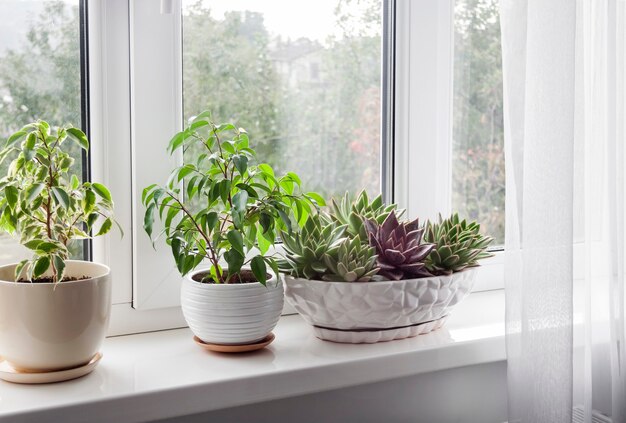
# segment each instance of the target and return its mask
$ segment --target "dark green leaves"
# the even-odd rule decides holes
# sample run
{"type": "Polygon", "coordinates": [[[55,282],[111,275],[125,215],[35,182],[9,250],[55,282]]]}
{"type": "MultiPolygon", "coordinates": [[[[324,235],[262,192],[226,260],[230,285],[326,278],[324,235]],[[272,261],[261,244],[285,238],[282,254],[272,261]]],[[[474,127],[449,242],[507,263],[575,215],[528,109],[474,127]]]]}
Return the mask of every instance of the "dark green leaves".
{"type": "Polygon", "coordinates": [[[263,256],[255,256],[251,261],[251,269],[253,273],[256,278],[261,284],[265,285],[267,280],[266,264],[263,256]]]}
{"type": "Polygon", "coordinates": [[[182,148],[194,153],[193,160],[173,169],[164,187],[150,185],[142,191],[142,202],[146,207],[144,228],[153,241],[163,234],[166,242],[170,245],[178,270],[184,274],[199,265],[203,259],[211,263],[211,280],[219,284],[241,279],[240,270],[248,266],[262,283],[266,282],[267,267],[277,268],[274,257],[265,257],[275,239],[277,229],[293,230],[296,222],[303,223],[312,209],[324,203],[320,196],[314,193],[304,194],[301,190],[301,179],[291,171],[279,177],[268,163],[255,164],[256,152],[250,148],[250,140],[246,131],[230,123],[216,125],[212,122],[210,112],[204,112],[191,119],[187,128],[172,137],[168,147],[170,153],[182,148]],[[156,212],[166,228],[155,235],[154,221],[156,212]],[[247,257],[256,243],[261,253],[251,259],[247,257]],[[222,273],[220,259],[227,263],[228,269],[222,273]]]}
{"type": "Polygon", "coordinates": [[[65,209],[68,209],[70,205],[70,198],[68,194],[63,188],[59,187],[52,187],[51,192],[53,197],[58,205],[65,209]]]}

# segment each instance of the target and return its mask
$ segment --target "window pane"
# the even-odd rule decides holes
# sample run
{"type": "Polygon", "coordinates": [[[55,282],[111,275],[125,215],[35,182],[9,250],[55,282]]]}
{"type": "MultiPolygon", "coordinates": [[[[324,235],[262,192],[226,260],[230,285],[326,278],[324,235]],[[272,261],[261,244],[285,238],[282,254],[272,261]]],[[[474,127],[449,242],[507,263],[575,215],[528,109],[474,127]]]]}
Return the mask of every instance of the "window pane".
{"type": "Polygon", "coordinates": [[[454,83],[452,183],[453,187],[452,206],[463,215],[481,222],[482,231],[494,237],[497,245],[504,245],[505,171],[504,166],[503,104],[500,30],[498,0],[457,0],[455,6],[454,83]]]}
{"type": "MultiPolygon", "coordinates": [[[[233,121],[248,131],[260,159],[271,164],[279,172],[294,171],[300,175],[307,190],[316,190],[328,196],[368,189],[372,194],[380,192],[381,21],[381,0],[318,0],[314,2],[280,2],[273,0],[206,0],[202,1],[183,1],[183,88],[185,120],[203,110],[211,110],[216,122],[233,121]]],[[[186,153],[187,160],[194,160],[192,151],[186,153]]]]}
{"type": "MultiPolygon", "coordinates": [[[[53,126],[70,123],[77,126],[81,125],[80,22],[78,1],[5,0],[0,2],[0,91],[0,139],[4,139],[24,125],[37,119],[45,119],[53,126]]],[[[11,263],[31,255],[7,234],[0,232],[0,264],[11,263]]],[[[78,147],[73,147],[74,171],[81,175],[83,165],[78,147]]],[[[83,242],[76,242],[72,249],[73,257],[83,257],[83,242]]],[[[0,175],[5,175],[10,159],[0,164],[0,175]]]]}

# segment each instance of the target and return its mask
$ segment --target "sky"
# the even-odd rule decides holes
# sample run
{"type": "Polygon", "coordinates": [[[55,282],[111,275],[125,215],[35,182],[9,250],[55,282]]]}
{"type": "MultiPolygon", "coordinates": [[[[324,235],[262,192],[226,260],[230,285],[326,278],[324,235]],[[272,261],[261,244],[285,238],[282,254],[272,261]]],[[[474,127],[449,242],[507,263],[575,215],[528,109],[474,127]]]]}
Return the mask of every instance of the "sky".
{"type": "MultiPolygon", "coordinates": [[[[293,39],[302,37],[322,41],[329,35],[336,31],[334,12],[338,0],[323,0],[307,1],[285,0],[204,0],[203,4],[213,11],[213,16],[221,19],[226,11],[255,11],[263,13],[266,26],[270,33],[293,39]]],[[[183,0],[183,7],[194,3],[194,0],[183,0]]]]}

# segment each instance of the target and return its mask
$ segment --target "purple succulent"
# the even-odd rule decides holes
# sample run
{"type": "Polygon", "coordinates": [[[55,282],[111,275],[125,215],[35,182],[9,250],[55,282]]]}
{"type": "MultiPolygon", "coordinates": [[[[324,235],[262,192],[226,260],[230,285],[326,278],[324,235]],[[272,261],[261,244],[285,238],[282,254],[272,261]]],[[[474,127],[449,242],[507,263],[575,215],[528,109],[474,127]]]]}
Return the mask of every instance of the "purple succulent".
{"type": "Polygon", "coordinates": [[[381,224],[369,219],[364,221],[370,245],[374,247],[378,256],[377,260],[380,268],[379,274],[388,279],[396,280],[431,276],[425,267],[425,260],[433,248],[435,244],[421,243],[425,228],[420,228],[418,220],[400,223],[393,211],[381,224]]]}

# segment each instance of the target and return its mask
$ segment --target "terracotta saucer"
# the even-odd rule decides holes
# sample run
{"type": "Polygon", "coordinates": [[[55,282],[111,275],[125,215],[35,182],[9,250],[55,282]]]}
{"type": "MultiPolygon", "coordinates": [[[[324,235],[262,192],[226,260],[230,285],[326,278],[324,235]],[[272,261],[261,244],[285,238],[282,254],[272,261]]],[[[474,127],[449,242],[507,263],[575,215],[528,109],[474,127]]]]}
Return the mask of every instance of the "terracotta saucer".
{"type": "Polygon", "coordinates": [[[193,338],[196,343],[203,348],[210,351],[225,353],[240,353],[253,351],[262,349],[271,343],[275,339],[275,335],[271,332],[269,335],[260,341],[252,344],[234,345],[214,344],[210,343],[206,343],[200,339],[196,336],[193,338]]]}
{"type": "Polygon", "coordinates": [[[97,353],[90,362],[82,366],[74,368],[56,371],[44,372],[31,372],[19,371],[15,369],[7,362],[0,357],[0,379],[13,383],[24,384],[42,384],[66,381],[82,377],[92,372],[102,358],[102,353],[97,353]]]}

